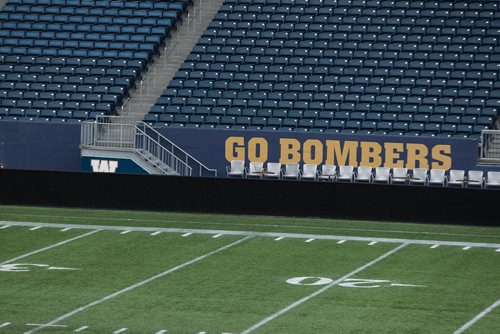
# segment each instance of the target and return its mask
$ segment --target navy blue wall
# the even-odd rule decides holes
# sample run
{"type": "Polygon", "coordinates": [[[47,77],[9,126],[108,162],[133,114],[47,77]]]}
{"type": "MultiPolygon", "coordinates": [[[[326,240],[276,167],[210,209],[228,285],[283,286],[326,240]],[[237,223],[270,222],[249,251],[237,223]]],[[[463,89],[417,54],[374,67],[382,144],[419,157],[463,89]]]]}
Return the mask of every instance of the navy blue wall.
{"type": "MultiPolygon", "coordinates": [[[[231,159],[243,159],[247,161],[315,163],[319,165],[326,163],[342,164],[342,154],[346,164],[396,167],[396,163],[409,168],[422,166],[431,168],[458,169],[476,169],[478,154],[477,140],[422,137],[361,135],[301,133],[266,131],[244,131],[197,129],[159,128],[160,132],[208,167],[218,169],[218,176],[225,176],[225,169],[231,159]]],[[[80,125],[36,122],[8,121],[0,121],[0,162],[8,169],[23,169],[65,171],[82,171],[79,147],[80,139],[80,125]]]]}
{"type": "Polygon", "coordinates": [[[2,120],[0,123],[0,161],[6,168],[17,169],[47,170],[60,171],[80,171],[80,152],[79,148],[80,140],[80,124],[64,124],[37,122],[11,121],[2,120]]]}

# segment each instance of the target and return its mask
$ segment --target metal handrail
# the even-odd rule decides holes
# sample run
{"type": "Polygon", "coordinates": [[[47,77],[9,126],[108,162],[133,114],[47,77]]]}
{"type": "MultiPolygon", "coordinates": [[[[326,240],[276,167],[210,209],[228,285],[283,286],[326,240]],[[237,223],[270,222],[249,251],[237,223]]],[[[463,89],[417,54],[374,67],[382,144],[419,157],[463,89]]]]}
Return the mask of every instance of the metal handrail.
{"type": "Polygon", "coordinates": [[[142,126],[151,131],[157,136],[158,136],[158,141],[162,140],[168,143],[172,148],[172,152],[177,151],[179,151],[185,155],[186,161],[185,161],[187,164],[190,159],[200,167],[199,172],[199,176],[202,176],[202,170],[203,168],[206,172],[213,173],[213,177],[217,177],[217,170],[215,169],[211,169],[206,166],[174,143],[159,132],[151,126],[144,122],[140,121],[136,123],[141,126],[142,126]]]}
{"type": "Polygon", "coordinates": [[[500,130],[482,130],[481,134],[480,151],[480,158],[493,161],[500,161],[500,130]],[[497,149],[499,152],[492,152],[493,149],[497,149]]]}
{"type": "Polygon", "coordinates": [[[156,140],[139,127],[135,125],[136,135],[136,144],[135,151],[146,159],[150,160],[143,152],[145,151],[149,153],[181,175],[186,176],[192,176],[192,168],[186,163],[177,157],[174,153],[170,151],[162,145],[156,140]],[[179,168],[180,165],[183,168],[179,168]]]}

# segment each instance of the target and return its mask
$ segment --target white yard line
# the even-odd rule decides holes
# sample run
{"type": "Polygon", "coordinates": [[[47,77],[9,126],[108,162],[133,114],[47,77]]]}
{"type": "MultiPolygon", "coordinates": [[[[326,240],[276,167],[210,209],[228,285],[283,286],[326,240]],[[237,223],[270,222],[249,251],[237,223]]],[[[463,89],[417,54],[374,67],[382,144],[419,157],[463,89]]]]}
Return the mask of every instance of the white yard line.
{"type": "Polygon", "coordinates": [[[191,260],[169,269],[161,273],[139,282],[121,290],[115,292],[100,299],[85,305],[63,315],[53,320],[42,326],[33,329],[23,334],[31,334],[60,322],[74,315],[87,310],[97,305],[115,298],[160,278],[203,260],[212,255],[219,253],[237,245],[251,238],[251,235],[243,238],[202,255],[191,260]]]}
{"type": "Polygon", "coordinates": [[[6,323],[0,324],[0,328],[4,328],[10,325],[12,323],[8,322],[4,322],[6,323]]]}
{"type": "Polygon", "coordinates": [[[275,238],[279,237],[297,239],[338,240],[369,242],[375,241],[379,243],[395,243],[400,244],[405,243],[430,246],[434,245],[447,246],[468,247],[489,248],[500,249],[500,243],[486,243],[470,242],[450,241],[432,240],[410,239],[388,238],[366,237],[311,234],[288,233],[278,232],[260,232],[248,231],[226,230],[191,229],[177,228],[140,227],[120,226],[91,225],[75,224],[57,224],[29,222],[10,222],[0,221],[0,224],[9,224],[15,226],[37,226],[53,228],[68,228],[98,230],[121,231],[130,230],[136,232],[150,232],[181,233],[205,234],[214,235],[219,234],[241,236],[247,236],[270,237],[275,238]]]}
{"type": "Polygon", "coordinates": [[[75,330],[73,331],[75,332],[81,332],[89,328],[89,326],[83,326],[79,328],[75,330]]]}
{"type": "MultiPolygon", "coordinates": [[[[399,230],[377,229],[354,228],[342,227],[321,226],[303,225],[271,224],[224,223],[218,222],[207,222],[183,220],[148,219],[115,218],[103,217],[68,216],[33,214],[21,214],[20,216],[41,218],[39,217],[52,218],[58,218],[78,220],[87,219],[109,221],[134,221],[160,223],[181,223],[195,225],[221,225],[242,226],[265,227],[297,228],[302,229],[335,230],[344,231],[367,232],[392,233],[407,234],[432,235],[469,237],[500,238],[499,236],[480,234],[455,233],[439,232],[417,231],[405,231],[399,230]]],[[[400,226],[402,223],[381,222],[377,222],[375,224],[391,226],[400,226]]],[[[418,225],[407,223],[406,226],[418,225]]]]}
{"type": "Polygon", "coordinates": [[[452,334],[460,334],[467,330],[468,329],[485,316],[492,311],[497,307],[500,306],[500,299],[499,299],[472,319],[457,330],[452,334]]]}
{"type": "Polygon", "coordinates": [[[11,263],[18,260],[28,257],[35,254],[61,246],[80,239],[84,238],[93,234],[97,233],[99,230],[91,230],[93,231],[62,241],[57,243],[37,250],[30,252],[0,263],[0,265],[11,263]]]}
{"type": "Polygon", "coordinates": [[[345,275],[316,291],[303,298],[298,300],[273,314],[245,330],[240,334],[246,334],[251,333],[256,330],[273,320],[287,312],[304,303],[312,299],[331,288],[337,285],[343,281],[353,276],[397,252],[409,244],[402,244],[388,252],[345,275]]]}

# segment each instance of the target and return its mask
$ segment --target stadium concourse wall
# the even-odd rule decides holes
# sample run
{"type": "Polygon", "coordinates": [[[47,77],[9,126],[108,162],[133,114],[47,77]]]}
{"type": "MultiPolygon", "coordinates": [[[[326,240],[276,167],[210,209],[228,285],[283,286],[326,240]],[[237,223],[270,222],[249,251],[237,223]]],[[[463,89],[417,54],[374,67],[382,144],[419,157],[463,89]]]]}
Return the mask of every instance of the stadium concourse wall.
{"type": "MultiPolygon", "coordinates": [[[[415,167],[470,170],[475,169],[478,161],[478,141],[470,139],[412,136],[394,136],[360,135],[299,132],[199,129],[183,129],[162,127],[157,130],[210,169],[216,169],[220,178],[226,176],[226,168],[231,160],[239,160],[265,162],[328,164],[357,166],[362,165],[368,166],[405,167],[411,169],[415,167]]],[[[0,162],[5,168],[56,171],[92,171],[88,158],[82,158],[80,154],[80,125],[48,122],[0,121],[0,162]]],[[[119,165],[115,171],[125,173],[136,173],[137,169],[124,169],[119,165]]],[[[102,166],[109,163],[99,157],[102,166]]]]}
{"type": "Polygon", "coordinates": [[[368,184],[322,182],[259,180],[215,178],[98,173],[34,171],[0,169],[0,204],[111,209],[144,210],[210,213],[268,215],[318,217],[344,219],[483,225],[500,225],[500,215],[498,209],[500,194],[499,190],[368,184]]]}

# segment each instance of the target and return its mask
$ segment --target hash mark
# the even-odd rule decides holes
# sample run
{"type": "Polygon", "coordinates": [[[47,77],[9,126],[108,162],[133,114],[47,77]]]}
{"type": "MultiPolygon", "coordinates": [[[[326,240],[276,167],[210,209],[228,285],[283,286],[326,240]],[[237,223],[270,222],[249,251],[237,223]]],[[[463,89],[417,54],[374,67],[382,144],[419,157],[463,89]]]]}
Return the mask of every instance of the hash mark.
{"type": "Polygon", "coordinates": [[[160,231],[156,231],[158,232],[151,233],[151,236],[155,236],[161,234],[159,233],[163,233],[160,231]]]}
{"type": "Polygon", "coordinates": [[[12,225],[4,225],[6,226],[2,226],[0,229],[5,229],[11,226],[12,225]]]}
{"type": "Polygon", "coordinates": [[[43,227],[40,226],[36,226],[36,227],[31,228],[30,231],[34,231],[39,229],[43,227]]]}
{"type": "Polygon", "coordinates": [[[283,237],[278,237],[273,240],[278,241],[279,241],[285,238],[283,237]]]}
{"type": "Polygon", "coordinates": [[[496,250],[496,252],[500,252],[500,248],[496,250]]]}
{"type": "Polygon", "coordinates": [[[122,232],[119,234],[125,235],[123,234],[127,234],[131,232],[131,230],[127,230],[122,232]]]}
{"type": "Polygon", "coordinates": [[[465,251],[470,249],[472,247],[469,246],[467,246],[461,249],[465,251]]]}
{"type": "Polygon", "coordinates": [[[85,330],[89,328],[89,326],[83,326],[75,330],[73,331],[75,332],[80,332],[85,330]]]}
{"type": "Polygon", "coordinates": [[[6,323],[0,324],[0,328],[3,328],[8,326],[12,323],[8,322],[4,322],[6,323]]]}
{"type": "Polygon", "coordinates": [[[122,328],[118,330],[117,329],[114,333],[113,331],[113,334],[119,334],[124,332],[128,330],[128,328],[122,328]]]}
{"type": "Polygon", "coordinates": [[[375,241],[370,242],[368,245],[371,246],[377,244],[377,242],[375,241]]]}
{"type": "Polygon", "coordinates": [[[59,231],[64,232],[71,230],[71,228],[65,228],[59,231]]]}
{"type": "Polygon", "coordinates": [[[346,242],[346,240],[341,240],[336,243],[338,244],[342,244],[346,242]]]}
{"type": "Polygon", "coordinates": [[[188,233],[190,232],[183,234],[182,237],[187,237],[191,235],[192,235],[192,233],[188,233]]]}
{"type": "Polygon", "coordinates": [[[154,334],[163,334],[167,332],[167,330],[161,330],[156,333],[154,334]]]}
{"type": "Polygon", "coordinates": [[[221,237],[223,234],[217,234],[215,235],[211,238],[215,238],[213,239],[221,237]]]}
{"type": "Polygon", "coordinates": [[[434,249],[439,247],[439,244],[437,244],[432,246],[429,248],[434,249]]]}
{"type": "Polygon", "coordinates": [[[315,240],[314,238],[311,238],[307,240],[304,242],[309,243],[315,240]]]}

